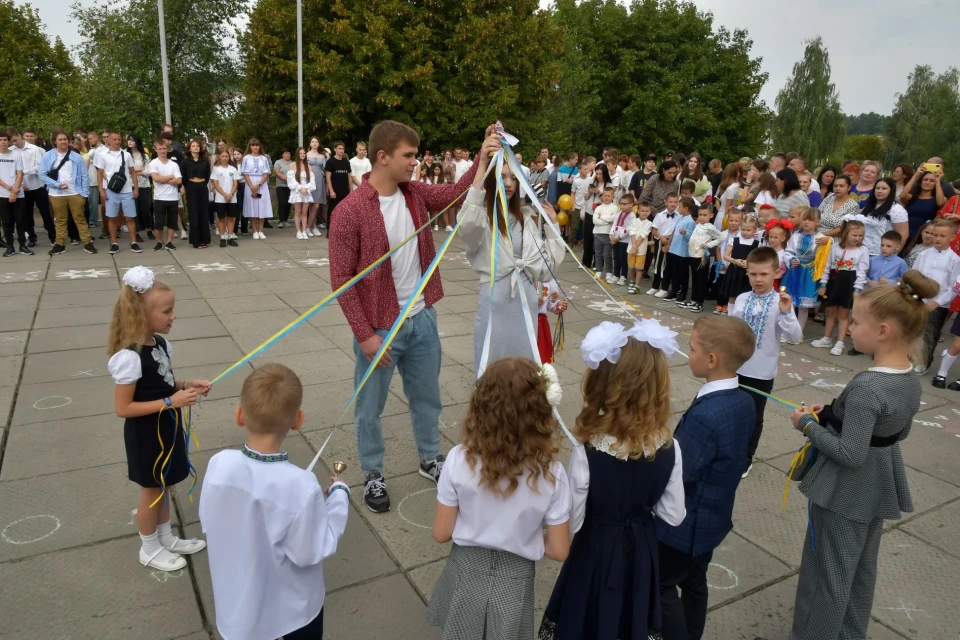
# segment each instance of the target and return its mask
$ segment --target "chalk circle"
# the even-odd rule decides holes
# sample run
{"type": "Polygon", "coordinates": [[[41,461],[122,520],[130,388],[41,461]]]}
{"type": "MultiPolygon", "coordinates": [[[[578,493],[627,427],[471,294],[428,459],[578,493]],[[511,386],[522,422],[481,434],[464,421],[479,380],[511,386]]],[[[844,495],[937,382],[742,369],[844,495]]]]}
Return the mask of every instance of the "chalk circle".
{"type": "Polygon", "coordinates": [[[736,588],[739,584],[739,580],[737,574],[730,569],[718,563],[711,562],[708,566],[717,568],[720,572],[725,573],[731,584],[729,585],[716,585],[708,583],[708,587],[720,590],[730,590],[736,588]]]}
{"type": "Polygon", "coordinates": [[[33,408],[40,410],[54,409],[63,407],[69,405],[72,401],[71,397],[61,396],[49,396],[37,400],[33,404],[33,408]],[[47,404],[47,401],[59,401],[59,404],[47,404]],[[44,406],[41,406],[42,402],[44,406]]]}
{"type": "Polygon", "coordinates": [[[400,517],[407,523],[422,529],[431,529],[433,525],[424,525],[407,518],[403,513],[403,505],[408,499],[418,495],[430,492],[437,493],[437,487],[433,487],[414,492],[408,495],[401,500],[397,507],[397,511],[400,517]]]}
{"type": "Polygon", "coordinates": [[[0,533],[0,538],[11,544],[20,545],[34,543],[46,538],[56,532],[61,526],[61,522],[57,517],[50,515],[34,515],[19,519],[7,525],[0,533]],[[46,533],[27,539],[19,539],[11,537],[8,533],[10,528],[29,521],[38,521],[36,524],[30,527],[39,530],[39,527],[46,527],[53,526],[46,533]],[[40,523],[41,520],[47,521],[47,524],[40,523]]]}

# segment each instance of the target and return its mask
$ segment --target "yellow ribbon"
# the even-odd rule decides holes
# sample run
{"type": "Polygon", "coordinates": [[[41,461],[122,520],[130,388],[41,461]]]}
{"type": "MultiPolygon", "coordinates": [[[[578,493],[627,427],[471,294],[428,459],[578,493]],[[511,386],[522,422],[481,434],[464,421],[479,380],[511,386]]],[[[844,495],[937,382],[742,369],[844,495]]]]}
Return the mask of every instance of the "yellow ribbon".
{"type": "Polygon", "coordinates": [[[833,240],[827,238],[828,242],[826,244],[818,246],[813,264],[813,278],[816,282],[820,282],[825,269],[828,263],[833,240]]]}
{"type": "MultiPolygon", "coordinates": [[[[153,466],[153,477],[161,485],[161,495],[150,504],[151,509],[166,495],[166,488],[164,472],[164,468],[168,466],[175,447],[176,433],[175,429],[174,438],[169,451],[164,460],[164,455],[166,448],[162,438],[160,421],[164,412],[169,408],[165,406],[158,414],[157,423],[157,434],[160,445],[160,452],[153,466]],[[158,463],[160,466],[158,478],[157,469],[158,463]]],[[[177,426],[179,426],[178,417],[173,419],[177,422],[177,426]]],[[[176,416],[176,409],[170,409],[175,414],[176,416]]]]}

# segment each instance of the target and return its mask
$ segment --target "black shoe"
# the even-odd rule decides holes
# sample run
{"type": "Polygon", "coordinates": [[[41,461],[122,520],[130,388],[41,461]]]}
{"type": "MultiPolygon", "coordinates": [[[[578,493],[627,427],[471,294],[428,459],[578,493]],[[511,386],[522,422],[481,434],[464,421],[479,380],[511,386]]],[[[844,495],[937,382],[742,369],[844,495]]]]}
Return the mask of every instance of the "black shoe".
{"type": "Polygon", "coordinates": [[[120,250],[119,245],[115,243],[114,243],[110,245],[109,253],[111,254],[115,254],[119,252],[120,250]]]}
{"type": "Polygon", "coordinates": [[[390,502],[383,477],[381,473],[371,473],[366,475],[364,487],[364,502],[369,509],[376,513],[383,513],[389,511],[390,507],[390,502]]]}
{"type": "Polygon", "coordinates": [[[677,298],[676,294],[668,291],[668,295],[663,299],[663,302],[676,302],[677,298]]]}
{"type": "Polygon", "coordinates": [[[23,255],[35,255],[34,252],[30,250],[27,246],[23,245],[22,244],[19,248],[19,253],[23,255]]]}
{"type": "Polygon", "coordinates": [[[12,247],[7,247],[6,251],[3,253],[3,257],[10,257],[16,255],[16,250],[12,247]]]}
{"type": "Polygon", "coordinates": [[[172,242],[169,242],[165,245],[167,250],[176,250],[176,248],[173,244],[172,242]]]}
{"type": "Polygon", "coordinates": [[[269,220],[265,220],[264,223],[263,228],[267,229],[271,229],[273,228],[269,220]]]}
{"type": "Polygon", "coordinates": [[[941,389],[945,389],[946,387],[945,376],[936,375],[931,381],[933,387],[941,389]]]}
{"type": "Polygon", "coordinates": [[[99,252],[98,251],[91,241],[83,247],[84,251],[89,254],[96,254],[99,252]]]}
{"type": "Polygon", "coordinates": [[[227,242],[228,245],[232,247],[237,247],[239,246],[237,241],[236,240],[231,238],[227,242]]]}
{"type": "Polygon", "coordinates": [[[695,313],[699,313],[702,312],[703,308],[704,307],[700,304],[696,303],[692,303],[687,307],[689,311],[691,311],[695,313]]]}
{"type": "Polygon", "coordinates": [[[948,384],[946,388],[950,390],[959,391],[960,391],[960,378],[952,383],[948,384]]]}
{"type": "Polygon", "coordinates": [[[26,245],[30,248],[33,248],[37,246],[37,240],[36,238],[28,240],[28,245],[26,245]]]}
{"type": "Polygon", "coordinates": [[[61,254],[65,252],[65,247],[62,245],[54,244],[53,248],[48,252],[48,255],[54,255],[61,254]]]}
{"type": "Polygon", "coordinates": [[[650,280],[650,276],[647,274],[643,274],[642,279],[645,280],[650,280]]]}
{"type": "MultiPolygon", "coordinates": [[[[154,234],[153,231],[149,230],[147,232],[147,238],[150,240],[154,240],[156,239],[154,234]]],[[[139,243],[143,240],[138,240],[139,243]]]]}
{"type": "Polygon", "coordinates": [[[154,251],[159,251],[164,249],[164,244],[161,242],[157,242],[157,243],[154,247],[154,251]]]}
{"type": "Polygon", "coordinates": [[[75,246],[81,245],[80,244],[80,240],[77,238],[70,238],[69,241],[70,245],[75,246]]]}
{"type": "Polygon", "coordinates": [[[225,248],[227,245],[226,239],[222,238],[219,241],[218,246],[221,248],[225,248]]]}
{"type": "Polygon", "coordinates": [[[140,243],[144,242],[144,241],[140,234],[136,232],[135,237],[136,243],[140,243]]]}
{"type": "Polygon", "coordinates": [[[248,236],[248,232],[246,231],[241,231],[240,234],[242,236],[248,236]]]}
{"type": "Polygon", "coordinates": [[[438,483],[441,474],[443,465],[446,457],[439,453],[435,459],[426,461],[421,461],[419,467],[419,474],[423,477],[438,483]]]}
{"type": "Polygon", "coordinates": [[[851,347],[847,352],[847,355],[854,356],[863,355],[863,352],[858,351],[855,347],[851,347]]]}
{"type": "Polygon", "coordinates": [[[136,243],[132,243],[130,247],[130,250],[135,253],[142,253],[142,250],[140,246],[136,243]]]}

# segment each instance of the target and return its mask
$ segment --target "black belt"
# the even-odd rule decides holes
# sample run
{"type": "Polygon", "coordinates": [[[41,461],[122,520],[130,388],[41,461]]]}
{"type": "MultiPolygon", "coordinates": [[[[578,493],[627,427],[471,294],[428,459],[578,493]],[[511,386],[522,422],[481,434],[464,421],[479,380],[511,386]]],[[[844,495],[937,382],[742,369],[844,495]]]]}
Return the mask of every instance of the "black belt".
{"type": "MultiPolygon", "coordinates": [[[[818,422],[824,426],[829,425],[836,431],[838,435],[842,433],[842,421],[833,413],[832,404],[825,405],[818,416],[818,422]]],[[[870,448],[887,448],[898,442],[903,432],[902,431],[889,436],[872,436],[870,440],[870,448]]]]}

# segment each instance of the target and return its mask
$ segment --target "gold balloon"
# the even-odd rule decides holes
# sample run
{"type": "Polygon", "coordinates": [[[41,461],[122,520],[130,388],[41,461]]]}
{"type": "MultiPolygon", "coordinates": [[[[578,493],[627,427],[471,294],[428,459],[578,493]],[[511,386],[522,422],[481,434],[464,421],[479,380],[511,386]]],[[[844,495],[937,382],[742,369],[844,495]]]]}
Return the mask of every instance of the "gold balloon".
{"type": "Polygon", "coordinates": [[[561,210],[571,210],[574,206],[574,202],[572,197],[568,193],[560,196],[558,200],[558,204],[561,210]]]}
{"type": "Polygon", "coordinates": [[[569,221],[569,217],[565,212],[561,210],[557,215],[557,224],[561,226],[567,225],[569,221]]]}

